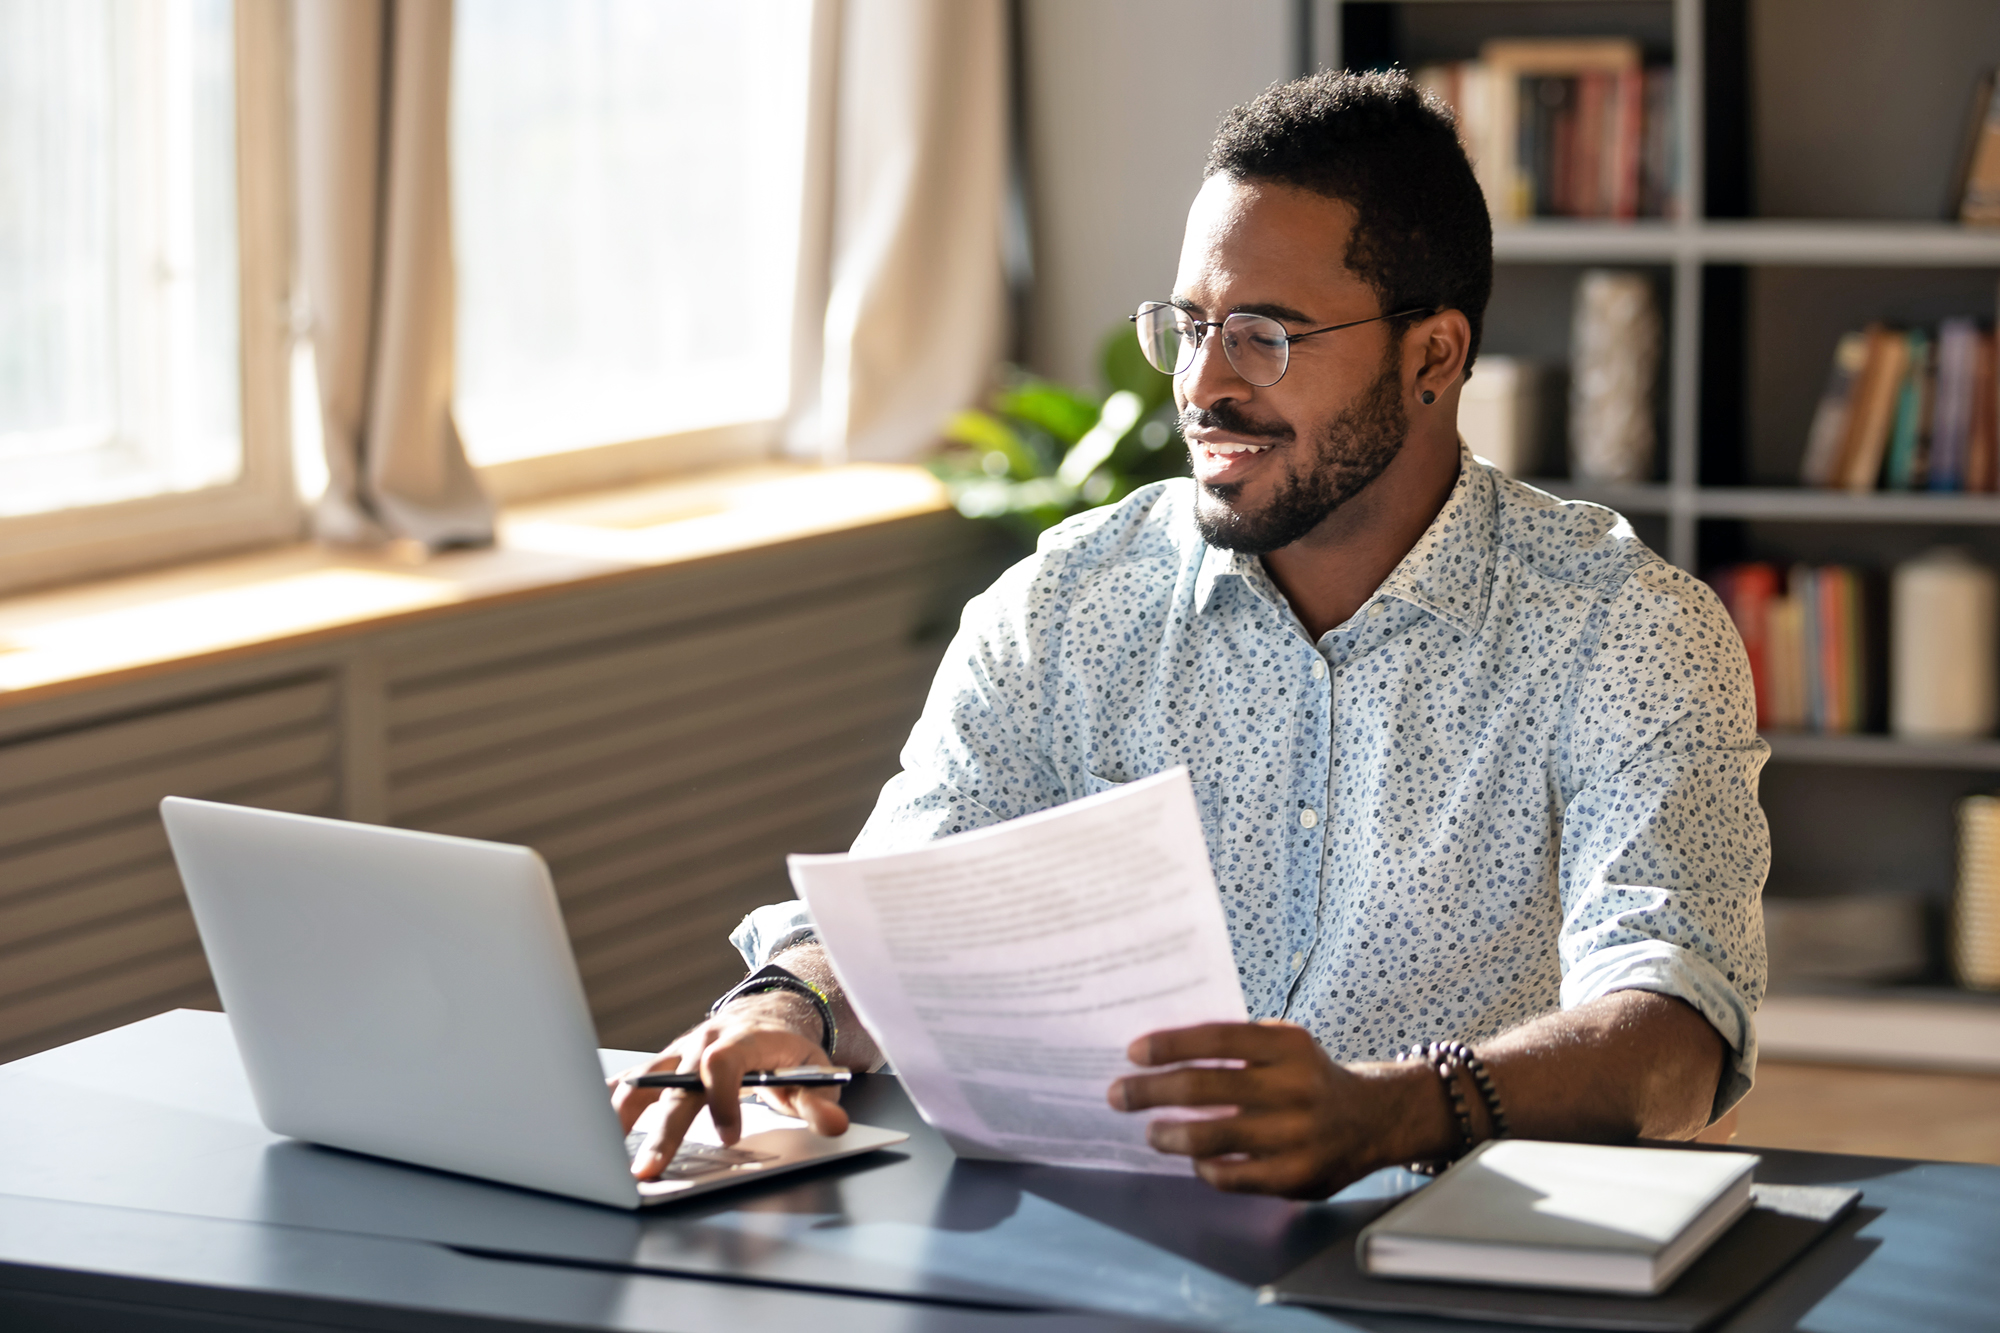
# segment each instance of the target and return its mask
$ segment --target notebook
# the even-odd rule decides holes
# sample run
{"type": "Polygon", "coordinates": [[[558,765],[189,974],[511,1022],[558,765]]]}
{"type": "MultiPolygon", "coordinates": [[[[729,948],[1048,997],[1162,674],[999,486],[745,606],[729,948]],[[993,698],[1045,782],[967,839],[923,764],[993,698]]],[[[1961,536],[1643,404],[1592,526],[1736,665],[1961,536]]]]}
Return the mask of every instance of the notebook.
{"type": "Polygon", "coordinates": [[[1753,1207],[1663,1292],[1653,1296],[1370,1277],[1357,1265],[1355,1235],[1394,1204],[1392,1200],[1332,1205],[1348,1224],[1325,1250],[1259,1292],[1261,1301],[1329,1309],[1476,1320],[1481,1323],[1617,1331],[1621,1333],[1698,1333],[1721,1322],[1795,1262],[1812,1262],[1807,1253],[1853,1210],[1861,1194],[1852,1188],[1759,1184],[1752,1186],[1753,1207]]]}
{"type": "Polygon", "coordinates": [[[1424,1189],[1363,1230],[1356,1250],[1362,1270],[1376,1276],[1642,1294],[1659,1293],[1749,1208],[1754,1155],[1503,1139],[1482,1144],[1424,1189]]]}

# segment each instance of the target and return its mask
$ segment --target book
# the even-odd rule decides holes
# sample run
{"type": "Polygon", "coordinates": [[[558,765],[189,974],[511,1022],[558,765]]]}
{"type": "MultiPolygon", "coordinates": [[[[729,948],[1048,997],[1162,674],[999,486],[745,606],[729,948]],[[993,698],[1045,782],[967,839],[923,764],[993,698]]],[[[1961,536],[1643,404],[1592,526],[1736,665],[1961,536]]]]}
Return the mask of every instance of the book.
{"type": "Polygon", "coordinates": [[[1996,412],[1995,389],[1996,373],[2000,373],[2000,358],[1996,358],[1995,332],[1991,330],[1975,331],[1971,343],[1971,365],[1964,489],[1973,492],[1992,492],[2000,488],[2000,412],[1996,412]]]}
{"type": "Polygon", "coordinates": [[[1901,333],[1879,324],[1869,326],[1867,359],[1855,385],[1838,469],[1838,484],[1851,492],[1866,492],[1876,488],[1885,454],[1897,390],[1902,379],[1908,356],[1908,343],[1901,333]]]}
{"type": "Polygon", "coordinates": [[[1769,721],[1765,723],[1760,712],[1760,725],[1781,730],[1800,730],[1807,725],[1807,701],[1804,604],[1794,591],[1772,598],[1767,609],[1765,631],[1767,668],[1770,680],[1771,711],[1769,721]]]}
{"type": "Polygon", "coordinates": [[[1374,1276],[1650,1295],[1663,1290],[1750,1207],[1755,1154],[1715,1153],[1502,1139],[1481,1144],[1434,1182],[1359,1232],[1356,1254],[1361,1269],[1374,1276]]]}
{"type": "Polygon", "coordinates": [[[1621,70],[1614,75],[1612,122],[1609,134],[1611,151],[1609,155],[1609,215],[1620,220],[1633,219],[1641,214],[1641,176],[1645,127],[1644,76],[1643,71],[1621,70]]]}
{"type": "Polygon", "coordinates": [[[1969,318],[1945,320],[1939,327],[1937,387],[1928,488],[1938,491],[1956,491],[1964,488],[1972,415],[1973,387],[1978,336],[1977,324],[1969,318]]]}
{"type": "Polygon", "coordinates": [[[1526,99],[1540,98],[1545,91],[1561,105],[1570,91],[1556,84],[1558,80],[1573,87],[1576,76],[1593,72],[1638,72],[1642,69],[1639,45],[1630,38],[1598,38],[1496,39],[1485,42],[1480,55],[1489,81],[1488,94],[1493,133],[1485,151],[1491,165],[1481,182],[1491,181],[1488,205],[1496,221],[1534,217],[1555,202],[1549,149],[1555,134],[1555,107],[1538,106],[1526,99]]]}
{"type": "Polygon", "coordinates": [[[1827,380],[1811,423],[1801,469],[1801,481],[1806,485],[1824,487],[1833,485],[1846,432],[1853,387],[1866,362],[1868,339],[1863,332],[1851,332],[1842,336],[1836,344],[1827,380]]]}
{"type": "Polygon", "coordinates": [[[1990,72],[1975,90],[1972,119],[1960,157],[1959,197],[1956,215],[1961,222],[1984,225],[2000,225],[2000,84],[1990,72]]]}
{"type": "Polygon", "coordinates": [[[1672,205],[1677,140],[1673,122],[1672,67],[1643,68],[1637,44],[1622,38],[1494,40],[1480,60],[1440,62],[1419,66],[1412,81],[1453,108],[1461,139],[1496,222],[1539,216],[1618,218],[1665,215],[1672,205]]]}
{"type": "Polygon", "coordinates": [[[1435,1328],[1435,1317],[1528,1327],[1613,1330],[1629,1333],[1698,1333],[1716,1326],[1779,1275],[1798,1263],[1813,1269],[1802,1285],[1819,1291],[1848,1271],[1825,1249],[1813,1255],[1813,1247],[1859,1201],[1859,1190],[1757,1183],[1751,1189],[1753,1208],[1662,1294],[1639,1299],[1627,1294],[1579,1293],[1403,1279],[1385,1280],[1366,1275],[1358,1266],[1353,1235],[1397,1201],[1371,1200],[1335,1205],[1331,1242],[1314,1257],[1260,1290],[1259,1302],[1432,1318],[1421,1326],[1435,1328]]]}
{"type": "Polygon", "coordinates": [[[1780,581],[1777,569],[1768,563],[1756,562],[1718,570],[1712,581],[1744,644],[1752,676],[1760,728],[1778,726],[1771,649],[1772,602],[1780,595],[1780,581]]]}
{"type": "Polygon", "coordinates": [[[1907,334],[1908,352],[1905,375],[1898,391],[1884,476],[1884,489],[1910,491],[1917,474],[1926,416],[1930,375],[1930,339],[1922,330],[1912,330],[1907,334]]]}
{"type": "Polygon", "coordinates": [[[1799,607],[1799,629],[1798,638],[1803,699],[1802,722],[1810,730],[1823,731],[1828,713],[1824,655],[1822,648],[1825,603],[1820,595],[1818,571],[1810,565],[1795,564],[1788,575],[1788,591],[1799,607]]]}
{"type": "Polygon", "coordinates": [[[1967,105],[1966,118],[1962,128],[1955,163],[1945,195],[1941,217],[1947,221],[1960,221],[1965,191],[1980,144],[1995,89],[1996,70],[1988,69],[1975,80],[1972,96],[1967,105]]]}
{"type": "Polygon", "coordinates": [[[1676,217],[1679,213],[1679,139],[1676,132],[1677,82],[1676,72],[1670,65],[1647,68],[1644,78],[1644,147],[1641,163],[1641,216],[1676,217]]]}

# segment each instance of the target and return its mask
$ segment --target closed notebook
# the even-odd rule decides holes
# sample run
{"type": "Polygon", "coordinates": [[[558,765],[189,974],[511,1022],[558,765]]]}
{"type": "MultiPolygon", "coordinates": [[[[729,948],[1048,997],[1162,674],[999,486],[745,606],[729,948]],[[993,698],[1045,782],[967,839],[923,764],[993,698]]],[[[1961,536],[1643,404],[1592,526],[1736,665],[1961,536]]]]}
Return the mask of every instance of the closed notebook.
{"type": "Polygon", "coordinates": [[[1364,1229],[1356,1240],[1359,1268],[1374,1276],[1649,1295],[1662,1291],[1750,1206],[1755,1155],[1506,1140],[1484,1143],[1433,1183],[1364,1229]]]}

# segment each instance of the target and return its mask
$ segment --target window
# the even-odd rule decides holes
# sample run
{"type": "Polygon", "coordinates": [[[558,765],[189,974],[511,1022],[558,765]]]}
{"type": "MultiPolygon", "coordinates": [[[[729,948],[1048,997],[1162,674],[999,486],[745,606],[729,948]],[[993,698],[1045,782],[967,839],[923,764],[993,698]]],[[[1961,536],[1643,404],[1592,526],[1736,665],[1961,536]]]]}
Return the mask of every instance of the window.
{"type": "Polygon", "coordinates": [[[454,238],[458,289],[456,410],[469,455],[493,478],[521,460],[544,458],[540,476],[591,470],[581,452],[693,438],[766,453],[787,405],[796,262],[802,221],[811,0],[570,0],[460,0],[455,14],[451,138],[454,238]]]}
{"type": "Polygon", "coordinates": [[[246,370],[282,360],[283,249],[268,188],[246,189],[248,157],[270,157],[272,130],[239,136],[239,116],[271,107],[280,37],[270,13],[239,18],[229,0],[0,0],[0,588],[49,581],[156,555],[181,555],[285,535],[298,521],[284,456],[281,383],[254,394],[246,370]],[[246,341],[245,293],[278,297],[246,341]]]}

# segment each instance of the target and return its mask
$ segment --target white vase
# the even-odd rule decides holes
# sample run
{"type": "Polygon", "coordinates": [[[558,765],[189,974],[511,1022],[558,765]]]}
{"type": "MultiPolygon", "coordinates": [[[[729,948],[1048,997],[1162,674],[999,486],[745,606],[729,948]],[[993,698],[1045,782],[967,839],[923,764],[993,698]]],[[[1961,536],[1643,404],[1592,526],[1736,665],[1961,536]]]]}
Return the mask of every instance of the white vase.
{"type": "Polygon", "coordinates": [[[1992,570],[1948,548],[1896,566],[1891,582],[1890,723],[1894,735],[1923,739],[1969,739],[1990,735],[1996,723],[1996,646],[2000,641],[1995,611],[2000,610],[2000,583],[1992,570]]]}
{"type": "Polygon", "coordinates": [[[1661,319],[1651,280],[1643,273],[1589,269],[1580,279],[1576,294],[1572,328],[1570,426],[1571,475],[1578,479],[1609,482],[1642,482],[1651,478],[1656,447],[1655,394],[1662,343],[1661,319]]]}

